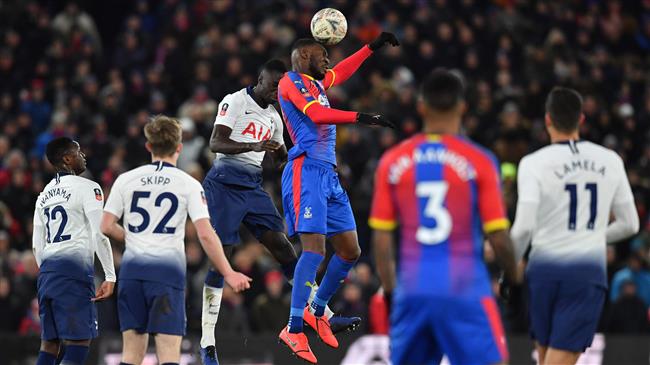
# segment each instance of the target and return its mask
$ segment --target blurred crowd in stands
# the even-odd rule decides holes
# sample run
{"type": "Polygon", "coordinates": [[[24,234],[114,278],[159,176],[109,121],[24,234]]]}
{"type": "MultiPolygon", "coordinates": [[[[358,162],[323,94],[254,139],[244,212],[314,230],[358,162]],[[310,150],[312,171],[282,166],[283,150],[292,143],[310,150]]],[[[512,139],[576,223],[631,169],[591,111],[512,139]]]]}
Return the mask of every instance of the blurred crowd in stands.
{"type": "MultiPolygon", "coordinates": [[[[68,135],[78,140],[89,161],[86,176],[101,183],[107,195],[117,175],[149,160],[141,129],[152,114],[165,114],[181,118],[185,146],[178,165],[201,181],[214,159],[207,146],[218,102],[226,95],[256,82],[257,68],[270,58],[279,57],[288,63],[289,48],[295,39],[309,36],[309,20],[318,9],[330,5],[346,14],[349,28],[345,41],[328,50],[333,65],[384,30],[396,33],[402,47],[389,47],[368,60],[348,83],[329,92],[333,108],[382,113],[399,126],[393,130],[339,126],[338,169],[352,202],[364,256],[331,304],[339,314],[364,316],[364,331],[383,333],[386,329],[378,281],[373,271],[367,221],[375,167],[382,152],[421,128],[415,105],[418,80],[435,67],[460,69],[466,79],[469,108],[464,121],[464,134],[494,151],[501,160],[505,197],[512,218],[516,200],[516,165],[522,156],[548,143],[544,122],[544,96],[555,84],[577,88],[583,95],[585,119],[581,137],[615,149],[625,160],[642,224],[642,232],[629,241],[608,247],[610,293],[600,330],[622,333],[649,333],[650,295],[650,232],[646,226],[650,196],[650,0],[635,1],[401,0],[392,1],[171,0],[126,0],[71,2],[25,0],[0,2],[0,331],[39,334],[38,307],[34,298],[38,268],[30,250],[34,199],[53,175],[51,167],[44,160],[44,146],[55,136],[68,135]]],[[[225,290],[218,330],[244,333],[267,331],[275,333],[285,324],[289,309],[288,286],[271,257],[246,233],[233,265],[254,278],[253,289],[241,294],[225,290]]],[[[190,226],[185,240],[188,265],[187,303],[189,332],[200,329],[201,288],[208,263],[190,226]]],[[[99,305],[101,331],[119,331],[114,299],[99,305]]],[[[512,331],[526,331],[525,310],[514,311],[503,307],[507,326],[512,331]]],[[[280,172],[269,166],[265,173],[265,186],[279,205],[280,172]]],[[[494,276],[498,274],[491,249],[486,246],[485,257],[494,276]]],[[[123,244],[114,243],[115,264],[119,265],[123,244]]]]}

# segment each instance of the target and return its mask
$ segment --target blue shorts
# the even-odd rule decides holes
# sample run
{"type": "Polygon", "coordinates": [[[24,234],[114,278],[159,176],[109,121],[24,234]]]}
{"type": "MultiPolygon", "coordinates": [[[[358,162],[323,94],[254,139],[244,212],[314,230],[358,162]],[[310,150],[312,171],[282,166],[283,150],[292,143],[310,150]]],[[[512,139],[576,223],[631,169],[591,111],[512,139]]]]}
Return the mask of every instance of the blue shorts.
{"type": "Polygon", "coordinates": [[[317,160],[307,158],[303,155],[287,163],[282,176],[282,196],[285,218],[287,223],[289,236],[293,236],[298,233],[316,233],[325,235],[329,237],[343,232],[356,230],[356,224],[347,194],[340,184],[337,172],[331,164],[317,160]]]}
{"type": "Polygon", "coordinates": [[[152,281],[122,279],[118,280],[118,313],[121,331],[134,330],[139,333],[164,334],[184,336],[186,331],[185,300],[185,294],[183,289],[152,281]]]}
{"type": "Polygon", "coordinates": [[[235,185],[224,184],[213,179],[209,175],[203,182],[211,223],[224,245],[231,245],[240,243],[239,227],[242,222],[252,234],[259,240],[262,234],[267,231],[284,232],[284,225],[281,217],[268,193],[260,186],[253,188],[235,185]]]}
{"type": "Polygon", "coordinates": [[[572,352],[581,352],[590,346],[595,334],[606,296],[606,289],[602,286],[591,283],[549,280],[532,280],[528,279],[529,315],[531,336],[541,345],[572,352]]]}
{"type": "Polygon", "coordinates": [[[46,272],[39,274],[37,286],[38,292],[39,313],[42,330],[41,336],[43,340],[63,339],[68,340],[85,340],[97,337],[98,332],[97,323],[97,314],[95,304],[90,300],[95,296],[94,284],[70,278],[59,274],[46,272]]]}
{"type": "Polygon", "coordinates": [[[423,296],[405,296],[400,298],[396,297],[391,316],[391,360],[393,364],[439,364],[445,354],[452,364],[472,365],[497,363],[507,361],[508,355],[504,332],[498,308],[494,298],[490,296],[482,298],[469,299],[423,296]]]}

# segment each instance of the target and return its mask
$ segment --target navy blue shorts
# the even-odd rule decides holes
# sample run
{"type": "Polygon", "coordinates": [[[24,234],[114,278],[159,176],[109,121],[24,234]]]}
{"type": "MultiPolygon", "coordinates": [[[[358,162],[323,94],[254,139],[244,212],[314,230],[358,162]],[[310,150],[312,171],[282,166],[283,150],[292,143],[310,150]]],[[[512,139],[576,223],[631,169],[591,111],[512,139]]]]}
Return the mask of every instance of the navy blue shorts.
{"type": "Polygon", "coordinates": [[[207,177],[203,182],[203,187],[205,191],[212,226],[220,237],[223,245],[232,245],[240,243],[239,227],[242,222],[252,234],[259,240],[262,234],[267,231],[284,232],[284,225],[282,219],[270,196],[259,186],[255,188],[224,184],[207,177]]]}
{"type": "Polygon", "coordinates": [[[605,299],[606,289],[602,286],[591,283],[549,280],[532,280],[528,279],[529,311],[531,336],[542,346],[573,352],[582,352],[591,345],[600,317],[605,299]]]}
{"type": "Polygon", "coordinates": [[[40,273],[37,284],[38,292],[39,314],[41,322],[41,336],[43,340],[63,339],[68,340],[85,340],[97,337],[98,332],[96,306],[91,300],[95,296],[94,284],[90,282],[85,282],[54,273],[40,273]]]}
{"type": "Polygon", "coordinates": [[[329,237],[343,232],[356,230],[356,224],[347,194],[341,185],[333,165],[307,158],[303,155],[287,163],[282,176],[282,197],[285,216],[287,223],[289,236],[293,236],[298,233],[316,233],[325,235],[329,237]]]}
{"type": "Polygon", "coordinates": [[[455,298],[420,296],[405,296],[401,298],[396,298],[391,315],[391,360],[393,364],[439,364],[444,353],[452,364],[491,364],[507,361],[508,353],[504,332],[498,308],[494,298],[490,296],[479,298],[455,298]]]}
{"type": "Polygon", "coordinates": [[[121,331],[134,330],[139,333],[164,334],[184,336],[186,331],[185,300],[184,290],[164,284],[152,281],[120,279],[118,283],[118,312],[121,331]]]}

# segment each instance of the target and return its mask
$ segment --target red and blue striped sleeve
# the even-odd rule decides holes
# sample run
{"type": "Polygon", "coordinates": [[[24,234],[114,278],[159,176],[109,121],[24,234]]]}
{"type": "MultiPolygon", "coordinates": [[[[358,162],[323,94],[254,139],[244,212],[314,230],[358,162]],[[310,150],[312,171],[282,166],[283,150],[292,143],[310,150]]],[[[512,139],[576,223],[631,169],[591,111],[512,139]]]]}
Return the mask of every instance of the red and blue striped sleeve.
{"type": "Polygon", "coordinates": [[[315,124],[338,124],[355,123],[357,119],[357,112],[347,111],[329,108],[322,106],[306,86],[304,81],[301,76],[293,80],[286,74],[280,81],[278,87],[281,98],[289,101],[304,114],[308,116],[315,124]]]}
{"type": "Polygon", "coordinates": [[[375,175],[374,188],[371,212],[368,223],[372,229],[383,230],[394,230],[397,226],[396,208],[392,198],[390,181],[389,180],[389,173],[391,161],[391,154],[386,154],[381,159],[375,175]]]}
{"type": "Polygon", "coordinates": [[[344,82],[352,76],[362,64],[373,52],[366,44],[356,52],[338,63],[333,69],[328,69],[322,83],[326,90],[331,87],[336,86],[344,82]]]}
{"type": "Polygon", "coordinates": [[[489,233],[510,228],[510,223],[507,217],[503,200],[500,175],[498,169],[496,160],[492,157],[482,152],[475,165],[477,175],[478,201],[479,212],[483,226],[484,232],[489,233]]]}

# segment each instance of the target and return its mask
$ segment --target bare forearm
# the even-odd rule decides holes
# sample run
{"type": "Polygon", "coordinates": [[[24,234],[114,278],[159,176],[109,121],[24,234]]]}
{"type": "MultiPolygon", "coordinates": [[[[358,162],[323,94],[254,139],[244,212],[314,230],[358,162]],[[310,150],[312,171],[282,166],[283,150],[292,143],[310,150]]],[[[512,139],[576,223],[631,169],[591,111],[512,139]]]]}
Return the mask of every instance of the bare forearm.
{"type": "Polygon", "coordinates": [[[513,244],[506,230],[500,230],[488,234],[487,237],[494,250],[497,261],[502,270],[504,270],[505,275],[508,280],[513,283],[518,283],[520,279],[517,273],[517,267],[515,259],[513,244]]]}
{"type": "Polygon", "coordinates": [[[373,245],[376,268],[382,284],[382,286],[387,293],[392,293],[396,285],[396,276],[395,263],[393,251],[393,239],[391,231],[374,230],[373,239],[373,245]]]}
{"type": "Polygon", "coordinates": [[[210,141],[210,149],[213,153],[234,154],[238,154],[253,151],[254,143],[248,143],[236,142],[230,139],[226,139],[214,140],[214,139],[210,141]]]}

